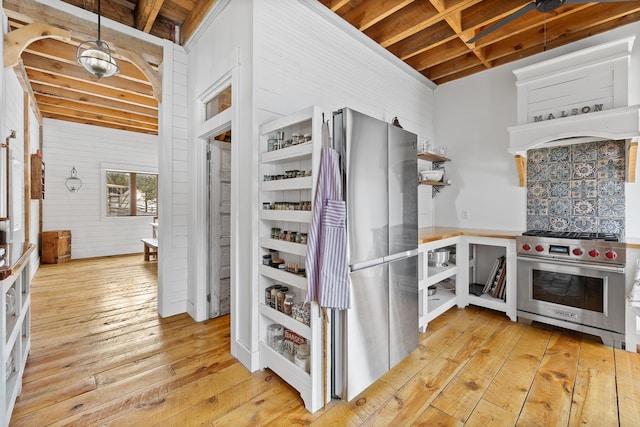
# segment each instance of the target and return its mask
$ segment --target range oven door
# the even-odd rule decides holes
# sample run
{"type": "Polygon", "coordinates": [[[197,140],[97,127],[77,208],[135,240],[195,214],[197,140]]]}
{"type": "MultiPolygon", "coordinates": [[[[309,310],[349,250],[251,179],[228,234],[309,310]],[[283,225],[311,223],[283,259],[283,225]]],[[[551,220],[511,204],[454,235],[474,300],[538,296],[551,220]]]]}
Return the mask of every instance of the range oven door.
{"type": "MultiPolygon", "coordinates": [[[[519,256],[517,270],[517,309],[525,318],[527,313],[558,320],[550,323],[588,332],[587,329],[571,327],[572,324],[590,327],[621,334],[625,334],[625,283],[624,266],[595,265],[586,263],[576,263],[558,260],[544,260],[519,256]]],[[[535,316],[533,320],[541,320],[535,316]]]]}

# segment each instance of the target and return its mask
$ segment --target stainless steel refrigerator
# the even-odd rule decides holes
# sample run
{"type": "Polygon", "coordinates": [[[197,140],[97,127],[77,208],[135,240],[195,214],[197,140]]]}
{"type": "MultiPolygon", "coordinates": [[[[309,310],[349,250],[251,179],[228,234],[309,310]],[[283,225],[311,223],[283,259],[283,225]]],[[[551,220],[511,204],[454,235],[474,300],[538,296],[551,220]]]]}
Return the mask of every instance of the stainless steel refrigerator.
{"type": "Polygon", "coordinates": [[[332,394],[349,401],[403,359],[418,346],[418,226],[416,135],[400,128],[346,108],[333,113],[333,145],[340,155],[343,184],[343,192],[347,207],[347,229],[351,308],[343,311],[334,311],[332,317],[332,394]]]}

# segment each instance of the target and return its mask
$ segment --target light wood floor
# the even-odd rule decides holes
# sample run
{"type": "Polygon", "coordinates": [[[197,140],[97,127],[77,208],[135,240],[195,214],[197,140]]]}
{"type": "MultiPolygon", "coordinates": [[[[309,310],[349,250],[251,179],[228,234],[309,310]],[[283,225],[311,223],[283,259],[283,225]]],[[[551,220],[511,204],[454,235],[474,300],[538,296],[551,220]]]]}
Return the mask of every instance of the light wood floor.
{"type": "Polygon", "coordinates": [[[640,355],[608,348],[587,337],[510,322],[504,315],[479,308],[453,309],[431,323],[426,334],[420,335],[421,347],[351,403],[336,402],[312,415],[307,413],[298,394],[269,370],[250,373],[229,355],[229,317],[196,324],[186,314],[160,320],[156,313],[156,263],[144,261],[141,255],[73,261],[67,264],[41,266],[32,285],[32,350],[25,373],[23,390],[14,410],[11,426],[80,425],[164,426],[231,425],[317,425],[322,426],[377,425],[560,426],[588,425],[593,426],[638,426],[640,422],[640,355]]]}

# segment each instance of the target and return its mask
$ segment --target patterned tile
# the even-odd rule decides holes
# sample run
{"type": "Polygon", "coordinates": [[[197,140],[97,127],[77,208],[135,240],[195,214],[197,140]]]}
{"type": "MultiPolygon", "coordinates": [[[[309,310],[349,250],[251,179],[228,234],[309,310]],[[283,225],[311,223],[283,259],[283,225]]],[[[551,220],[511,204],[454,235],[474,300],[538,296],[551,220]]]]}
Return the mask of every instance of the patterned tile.
{"type": "Polygon", "coordinates": [[[594,198],[598,196],[597,181],[595,180],[575,180],[571,182],[571,198],[594,198]]]}
{"type": "Polygon", "coordinates": [[[594,216],[595,218],[596,212],[596,199],[572,199],[572,207],[571,214],[574,216],[594,216]]]}
{"type": "Polygon", "coordinates": [[[558,216],[567,216],[571,215],[571,211],[572,207],[571,199],[565,198],[561,199],[549,199],[549,215],[558,216]]]}
{"type": "Polygon", "coordinates": [[[565,216],[558,217],[552,216],[550,217],[549,218],[549,229],[552,231],[568,231],[570,226],[569,221],[569,217],[565,216]]]}
{"type": "Polygon", "coordinates": [[[527,182],[533,182],[548,181],[549,178],[548,165],[544,164],[533,164],[527,167],[527,182]]]}
{"type": "Polygon", "coordinates": [[[553,147],[549,149],[549,162],[566,162],[570,161],[570,148],[567,146],[562,146],[560,147],[553,147]]]}
{"type": "Polygon", "coordinates": [[[578,162],[572,164],[572,179],[596,179],[596,161],[593,162],[578,162]]]}
{"type": "Polygon", "coordinates": [[[549,199],[539,199],[527,199],[527,215],[536,216],[548,215],[548,211],[549,199]]]}
{"type": "Polygon", "coordinates": [[[613,233],[621,235],[624,234],[624,218],[608,219],[610,218],[600,218],[598,224],[598,232],[613,233]]]}
{"type": "Polygon", "coordinates": [[[548,185],[550,185],[550,197],[569,197],[570,193],[571,181],[559,181],[557,182],[552,182],[548,185]]]}
{"type": "Polygon", "coordinates": [[[624,218],[625,214],[625,206],[624,199],[617,198],[613,197],[602,197],[597,199],[597,214],[599,218],[624,218]]]}
{"type": "Polygon", "coordinates": [[[570,167],[568,163],[555,163],[549,165],[548,171],[549,181],[566,181],[570,179],[571,175],[570,167]]]}
{"type": "Polygon", "coordinates": [[[597,219],[594,217],[576,216],[570,217],[570,227],[569,231],[588,232],[597,232],[597,219]]]}
{"type": "Polygon", "coordinates": [[[599,141],[594,142],[529,150],[527,165],[527,229],[549,229],[557,231],[568,231],[609,232],[624,234],[625,212],[624,178],[625,172],[625,141],[599,141]]]}
{"type": "Polygon", "coordinates": [[[527,216],[527,229],[531,230],[536,229],[541,229],[545,230],[549,229],[549,217],[545,215],[546,216],[527,216]]]}
{"type": "Polygon", "coordinates": [[[625,155],[625,141],[620,141],[611,140],[600,143],[598,153],[598,158],[603,159],[624,159],[625,155]]]}
{"type": "Polygon", "coordinates": [[[547,163],[549,160],[549,154],[548,149],[534,149],[529,151],[528,154],[528,161],[533,164],[538,164],[547,163]]]}
{"type": "Polygon", "coordinates": [[[625,176],[625,159],[600,159],[597,163],[597,178],[602,180],[607,179],[620,180],[624,180],[625,176]]]}
{"type": "Polygon", "coordinates": [[[575,144],[570,146],[571,156],[571,161],[576,162],[594,161],[597,160],[598,152],[598,142],[591,142],[593,143],[575,144]]]}
{"type": "Polygon", "coordinates": [[[624,182],[616,180],[599,180],[598,183],[598,195],[601,197],[624,197],[624,182]]]}
{"type": "Polygon", "coordinates": [[[549,198],[549,184],[545,182],[535,182],[528,186],[527,193],[527,198],[549,198]]]}

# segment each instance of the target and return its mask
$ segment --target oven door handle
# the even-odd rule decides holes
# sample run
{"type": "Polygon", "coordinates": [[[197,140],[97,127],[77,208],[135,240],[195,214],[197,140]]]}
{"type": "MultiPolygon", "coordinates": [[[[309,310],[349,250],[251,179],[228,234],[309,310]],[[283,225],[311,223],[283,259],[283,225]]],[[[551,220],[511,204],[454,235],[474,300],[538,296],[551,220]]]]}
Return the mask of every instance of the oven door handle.
{"type": "Polygon", "coordinates": [[[518,255],[517,260],[528,261],[542,263],[547,263],[556,265],[565,266],[569,265],[579,267],[594,269],[601,271],[620,273],[625,274],[625,269],[623,265],[614,266],[605,264],[591,263],[586,263],[578,261],[570,260],[561,260],[544,258],[532,257],[522,255],[518,255]]]}

